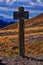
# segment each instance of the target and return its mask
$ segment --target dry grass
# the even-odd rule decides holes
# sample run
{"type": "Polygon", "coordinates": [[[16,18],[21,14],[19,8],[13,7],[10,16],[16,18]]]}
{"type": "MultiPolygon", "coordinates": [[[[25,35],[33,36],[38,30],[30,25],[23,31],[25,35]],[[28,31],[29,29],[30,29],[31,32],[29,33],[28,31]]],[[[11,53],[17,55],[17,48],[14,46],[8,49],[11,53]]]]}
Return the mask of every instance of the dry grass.
{"type": "MultiPolygon", "coordinates": [[[[43,14],[41,14],[41,15],[33,18],[29,20],[26,20],[25,22],[25,26],[24,30],[25,34],[25,55],[30,56],[42,56],[43,58],[43,14]],[[27,39],[27,40],[26,41],[26,39],[27,39]]],[[[10,25],[1,29],[0,28],[0,33],[3,32],[8,32],[6,33],[11,32],[17,33],[16,32],[18,33],[18,34],[13,35],[6,36],[8,35],[4,36],[0,36],[0,56],[14,56],[18,55],[19,57],[20,53],[19,48],[20,50],[19,43],[18,36],[19,33],[17,32],[19,32],[18,28],[18,26],[19,28],[18,23],[16,23],[11,25],[10,25]]]]}

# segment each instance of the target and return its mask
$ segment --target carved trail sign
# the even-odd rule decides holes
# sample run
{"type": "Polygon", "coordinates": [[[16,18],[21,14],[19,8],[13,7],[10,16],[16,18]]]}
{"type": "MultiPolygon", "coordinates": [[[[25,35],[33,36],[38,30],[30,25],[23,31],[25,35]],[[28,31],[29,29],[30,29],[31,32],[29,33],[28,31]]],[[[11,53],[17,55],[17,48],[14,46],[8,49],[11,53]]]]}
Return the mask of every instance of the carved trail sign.
{"type": "Polygon", "coordinates": [[[13,15],[14,15],[14,19],[19,19],[19,37],[20,49],[20,56],[25,56],[25,51],[24,47],[25,49],[24,42],[24,19],[28,19],[29,15],[28,11],[24,11],[24,7],[19,7],[19,11],[17,12],[15,11],[13,15]]]}

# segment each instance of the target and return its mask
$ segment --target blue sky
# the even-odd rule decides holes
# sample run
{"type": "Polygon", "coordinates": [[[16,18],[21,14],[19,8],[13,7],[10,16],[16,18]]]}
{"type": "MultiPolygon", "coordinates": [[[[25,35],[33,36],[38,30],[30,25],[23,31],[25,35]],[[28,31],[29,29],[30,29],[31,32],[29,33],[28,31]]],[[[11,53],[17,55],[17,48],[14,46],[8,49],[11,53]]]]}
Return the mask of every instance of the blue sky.
{"type": "Polygon", "coordinates": [[[20,6],[22,6],[26,9],[25,10],[29,11],[29,18],[31,18],[41,13],[43,13],[43,0],[0,0],[0,16],[2,16],[9,19],[13,19],[13,12],[18,10],[19,5],[20,6]]]}

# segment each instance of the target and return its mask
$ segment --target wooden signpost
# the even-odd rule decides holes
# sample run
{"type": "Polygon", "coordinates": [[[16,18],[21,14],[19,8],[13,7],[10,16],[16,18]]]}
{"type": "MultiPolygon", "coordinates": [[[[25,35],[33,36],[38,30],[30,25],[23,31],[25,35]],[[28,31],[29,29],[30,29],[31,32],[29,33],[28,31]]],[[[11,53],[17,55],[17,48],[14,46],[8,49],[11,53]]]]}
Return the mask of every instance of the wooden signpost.
{"type": "Polygon", "coordinates": [[[19,19],[19,38],[20,50],[20,56],[23,56],[21,57],[25,56],[25,52],[24,39],[24,19],[28,19],[29,15],[28,11],[24,11],[24,7],[19,7],[19,11],[17,12],[16,10],[13,15],[14,15],[14,19],[19,19]]]}

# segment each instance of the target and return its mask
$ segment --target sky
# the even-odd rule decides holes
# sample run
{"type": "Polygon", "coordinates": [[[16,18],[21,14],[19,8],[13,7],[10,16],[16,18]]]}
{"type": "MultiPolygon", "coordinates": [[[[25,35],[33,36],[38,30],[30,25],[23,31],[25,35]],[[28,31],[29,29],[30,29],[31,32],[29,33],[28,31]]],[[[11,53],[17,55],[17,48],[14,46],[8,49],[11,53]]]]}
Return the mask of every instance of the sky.
{"type": "Polygon", "coordinates": [[[25,11],[29,11],[29,18],[31,18],[38,15],[38,14],[43,13],[43,0],[0,0],[0,16],[2,16],[8,19],[13,19],[13,13],[14,11],[18,11],[18,7],[21,6],[23,6],[25,10],[25,11]]]}

